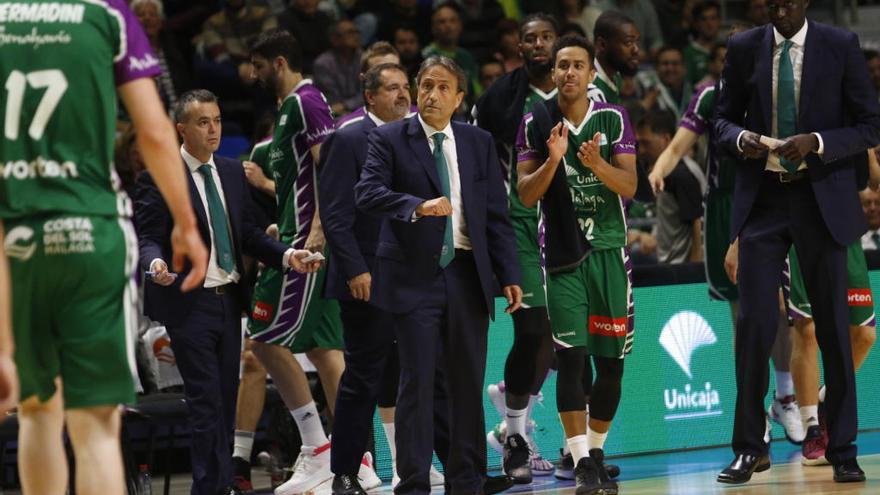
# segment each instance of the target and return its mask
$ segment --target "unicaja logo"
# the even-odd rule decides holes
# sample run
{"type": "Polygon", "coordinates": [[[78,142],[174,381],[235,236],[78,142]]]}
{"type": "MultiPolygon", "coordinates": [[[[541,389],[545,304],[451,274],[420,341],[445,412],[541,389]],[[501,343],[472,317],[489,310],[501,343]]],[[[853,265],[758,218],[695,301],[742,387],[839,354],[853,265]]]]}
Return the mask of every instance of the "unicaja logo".
{"type": "MultiPolygon", "coordinates": [[[[707,321],[698,313],[691,311],[682,311],[672,316],[664,326],[659,337],[659,342],[689,379],[693,379],[691,364],[693,354],[699,347],[716,344],[717,338],[707,321]]],[[[721,415],[719,393],[713,389],[710,382],[706,382],[701,386],[694,386],[689,383],[680,388],[668,388],[664,390],[664,403],[668,413],[664,419],[672,420],[721,415]]]]}
{"type": "Polygon", "coordinates": [[[34,231],[30,228],[26,226],[19,226],[10,230],[7,234],[4,245],[6,252],[9,257],[25,261],[29,259],[36,252],[36,245],[34,241],[34,231]]]}

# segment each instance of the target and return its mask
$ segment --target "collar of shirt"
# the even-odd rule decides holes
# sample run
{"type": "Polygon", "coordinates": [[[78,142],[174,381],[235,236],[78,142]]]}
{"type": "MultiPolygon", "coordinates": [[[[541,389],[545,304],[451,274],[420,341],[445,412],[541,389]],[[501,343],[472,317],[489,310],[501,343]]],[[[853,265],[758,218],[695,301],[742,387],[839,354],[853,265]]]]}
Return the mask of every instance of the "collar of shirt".
{"type": "MultiPolygon", "coordinates": [[[[809,23],[805,20],[803,25],[801,29],[790,39],[796,46],[802,47],[805,45],[806,37],[809,23]]],[[[775,42],[775,46],[779,46],[784,42],[786,38],[781,34],[773,27],[774,38],[775,42]]]]}
{"type": "Polygon", "coordinates": [[[180,150],[182,156],[187,166],[192,173],[196,173],[199,167],[205,163],[209,164],[216,169],[216,167],[214,160],[213,153],[208,161],[209,162],[202,162],[197,158],[190,154],[186,149],[184,145],[181,145],[180,150]]]}
{"type": "Polygon", "coordinates": [[[616,92],[618,89],[616,85],[612,79],[607,74],[597,58],[595,58],[594,63],[597,75],[601,79],[613,90],[616,92]]]}
{"type": "Polygon", "coordinates": [[[447,142],[451,143],[455,142],[453,133],[451,125],[451,121],[447,124],[445,128],[441,130],[437,130],[428,124],[422,119],[421,115],[418,115],[418,119],[425,133],[431,147],[433,153],[433,140],[431,136],[436,133],[439,132],[443,133],[446,137],[444,144],[447,142]]]}
{"type": "Polygon", "coordinates": [[[309,78],[304,78],[291,90],[285,98],[285,100],[291,96],[295,93],[302,87],[308,84],[313,84],[312,80],[309,78]]]}
{"type": "Polygon", "coordinates": [[[368,110],[365,110],[367,116],[374,122],[377,127],[384,125],[386,122],[382,120],[377,116],[368,110]]]}

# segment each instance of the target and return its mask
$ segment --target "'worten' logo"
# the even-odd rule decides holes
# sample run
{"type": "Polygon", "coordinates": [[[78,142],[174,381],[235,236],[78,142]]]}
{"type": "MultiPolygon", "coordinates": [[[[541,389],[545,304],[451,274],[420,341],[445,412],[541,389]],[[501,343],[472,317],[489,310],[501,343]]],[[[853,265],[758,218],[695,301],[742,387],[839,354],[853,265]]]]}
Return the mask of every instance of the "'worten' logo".
{"type": "Polygon", "coordinates": [[[628,317],[614,318],[606,317],[602,316],[590,315],[589,320],[589,331],[591,334],[610,337],[622,337],[627,334],[628,324],[628,317]]]}
{"type": "Polygon", "coordinates": [[[857,288],[848,290],[848,306],[873,306],[873,300],[872,293],[870,288],[857,288]]]}
{"type": "Polygon", "coordinates": [[[273,312],[273,306],[268,304],[261,301],[256,301],[252,316],[254,320],[261,321],[271,321],[273,312]]]}

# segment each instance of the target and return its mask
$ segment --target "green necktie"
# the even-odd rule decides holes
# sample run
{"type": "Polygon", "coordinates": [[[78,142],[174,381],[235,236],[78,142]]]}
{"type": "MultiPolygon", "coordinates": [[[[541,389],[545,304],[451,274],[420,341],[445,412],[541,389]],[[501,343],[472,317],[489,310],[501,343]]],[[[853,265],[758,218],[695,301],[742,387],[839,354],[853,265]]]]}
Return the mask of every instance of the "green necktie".
{"type": "Polygon", "coordinates": [[[203,164],[198,169],[204,178],[206,195],[208,206],[210,222],[214,235],[214,242],[217,254],[217,262],[220,268],[231,274],[234,269],[234,262],[232,248],[229,231],[227,225],[227,216],[224,208],[211,171],[211,165],[207,164],[203,164]]]}
{"type": "MultiPolygon", "coordinates": [[[[797,111],[795,97],[795,85],[792,62],[789,52],[793,44],[790,40],[785,40],[781,50],[778,70],[777,89],[777,137],[782,140],[796,134],[797,111]]],[[[781,165],[789,172],[795,172],[800,163],[793,163],[784,158],[780,158],[781,165]]]]}
{"type": "MultiPolygon", "coordinates": [[[[433,155],[438,174],[443,195],[451,201],[450,184],[449,173],[445,156],[443,152],[442,145],[445,135],[437,131],[432,137],[434,144],[434,148],[433,155]]],[[[439,264],[443,269],[451,262],[455,255],[454,250],[452,215],[446,217],[446,224],[444,234],[444,240],[439,260],[439,264]]]]}

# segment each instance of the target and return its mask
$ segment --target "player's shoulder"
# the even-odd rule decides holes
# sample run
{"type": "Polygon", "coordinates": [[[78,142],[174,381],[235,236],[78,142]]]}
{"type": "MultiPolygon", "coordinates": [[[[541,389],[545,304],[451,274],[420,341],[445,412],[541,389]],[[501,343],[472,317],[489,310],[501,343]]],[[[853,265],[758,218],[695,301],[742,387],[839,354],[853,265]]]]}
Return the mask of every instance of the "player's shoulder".
{"type": "Polygon", "coordinates": [[[607,122],[621,123],[619,124],[624,125],[628,122],[628,114],[626,110],[623,106],[606,102],[597,101],[593,101],[591,110],[590,111],[592,116],[607,122]]]}

